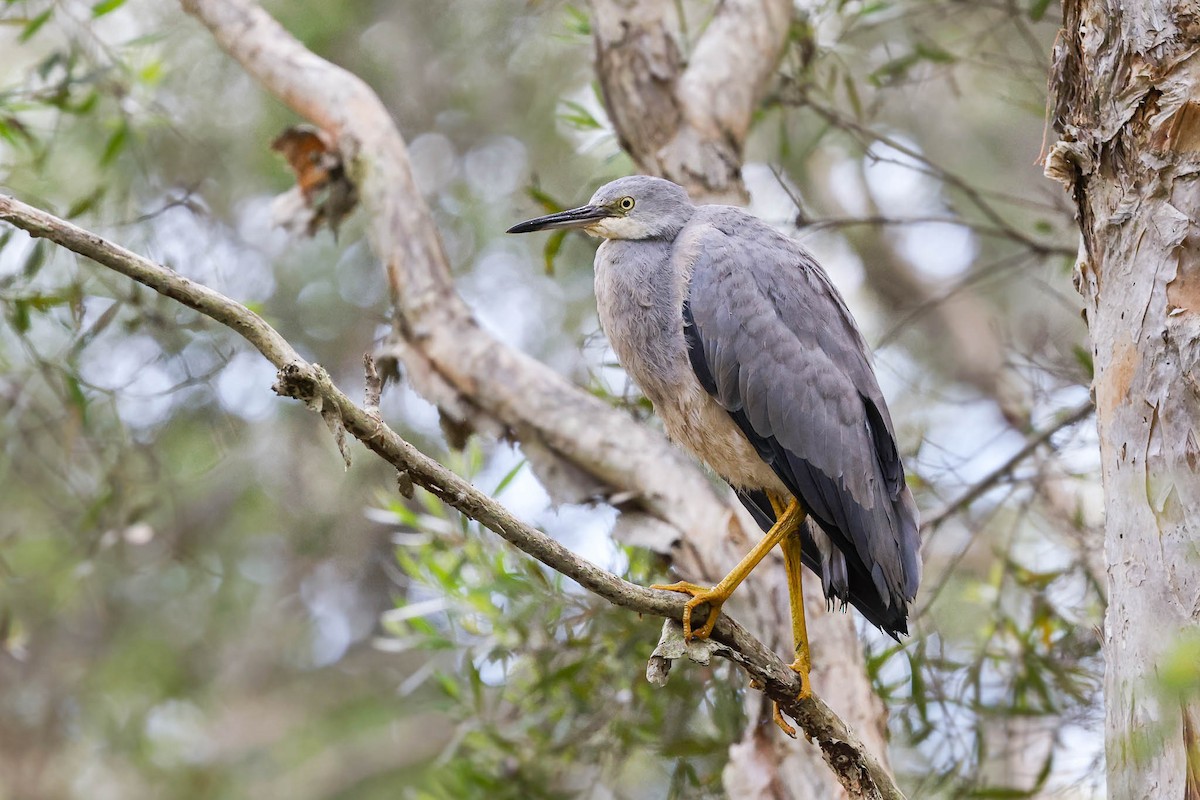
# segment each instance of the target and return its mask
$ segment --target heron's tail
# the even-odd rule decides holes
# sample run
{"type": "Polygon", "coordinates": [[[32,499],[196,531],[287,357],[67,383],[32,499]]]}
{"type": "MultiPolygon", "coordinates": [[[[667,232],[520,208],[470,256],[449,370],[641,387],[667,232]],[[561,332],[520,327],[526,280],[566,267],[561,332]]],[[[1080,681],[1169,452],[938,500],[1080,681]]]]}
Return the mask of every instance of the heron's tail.
{"type": "MultiPolygon", "coordinates": [[[[883,598],[865,565],[855,557],[847,558],[810,516],[805,522],[801,532],[803,544],[802,558],[805,566],[821,577],[823,590],[829,607],[838,604],[844,609],[846,605],[852,605],[871,623],[898,640],[900,635],[907,635],[908,600],[902,597],[883,598]]],[[[765,532],[775,523],[775,515],[767,494],[762,490],[748,491],[737,491],[738,498],[765,532]]]]}

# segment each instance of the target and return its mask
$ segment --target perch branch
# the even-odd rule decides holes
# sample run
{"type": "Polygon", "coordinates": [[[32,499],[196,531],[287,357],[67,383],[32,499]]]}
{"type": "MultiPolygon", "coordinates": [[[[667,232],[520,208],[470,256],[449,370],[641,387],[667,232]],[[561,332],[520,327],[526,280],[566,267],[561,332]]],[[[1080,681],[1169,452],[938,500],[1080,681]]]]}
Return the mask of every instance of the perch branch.
{"type": "MultiPolygon", "coordinates": [[[[340,390],[321,366],[304,361],[284,337],[251,310],[237,302],[99,236],[0,193],[0,218],[38,238],[45,238],[128,277],[216,321],[240,334],[279,370],[276,392],[302,400],[325,416],[336,412],[344,429],[402,473],[458,511],[484,525],[527,554],[609,602],[640,613],[681,620],[685,601],[679,594],[648,589],[629,582],[581,558],[550,537],[514,517],[506,508],[442,465],[420,452],[380,419],[374,407],[361,408],[340,390]]],[[[888,774],[845,723],[817,698],[797,701],[800,685],[795,672],[730,616],[722,614],[712,637],[731,649],[733,658],[759,687],[800,725],[806,736],[819,746],[826,760],[852,797],[902,800],[903,796],[888,774]]],[[[374,365],[367,366],[369,380],[374,365]]]]}

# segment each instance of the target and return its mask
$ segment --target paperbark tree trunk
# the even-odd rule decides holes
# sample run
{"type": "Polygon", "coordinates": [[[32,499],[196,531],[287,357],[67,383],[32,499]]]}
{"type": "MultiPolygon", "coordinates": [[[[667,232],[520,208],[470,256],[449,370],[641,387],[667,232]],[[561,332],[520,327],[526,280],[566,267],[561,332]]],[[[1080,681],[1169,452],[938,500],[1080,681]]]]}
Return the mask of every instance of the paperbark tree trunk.
{"type": "Polygon", "coordinates": [[[1108,796],[1114,800],[1130,798],[1200,799],[1200,698],[1196,693],[1195,649],[1200,636],[1200,268],[1200,0],[1064,0],[1064,26],[1057,41],[1050,85],[1055,94],[1052,123],[1061,136],[1048,157],[1046,173],[1067,185],[1077,204],[1082,240],[1075,276],[1093,343],[1095,393],[1105,495],[1109,601],[1104,630],[1108,796]]]}
{"type": "MultiPolygon", "coordinates": [[[[793,11],[793,0],[727,0],[719,5],[689,54],[682,53],[676,5],[668,0],[592,0],[596,66],[606,105],[623,147],[644,172],[665,177],[685,186],[697,202],[740,202],[747,196],[741,177],[743,149],[752,119],[787,44],[793,11]]],[[[770,721],[771,708],[760,695],[749,694],[749,724],[740,741],[733,746],[723,780],[729,797],[828,800],[847,796],[814,747],[786,739],[770,721]]],[[[858,734],[887,767],[886,711],[867,678],[862,648],[851,615],[827,612],[820,591],[806,591],[806,615],[813,650],[813,688],[858,734]]],[[[762,564],[734,596],[733,610],[777,652],[790,652],[792,635],[785,574],[779,558],[762,564]]],[[[688,553],[675,552],[676,567],[691,580],[713,582],[721,578],[749,548],[744,542],[716,541],[695,530],[683,541],[688,553]]],[[[665,538],[656,543],[644,537],[638,542],[669,553],[675,542],[665,538]]],[[[820,585],[810,572],[811,587],[820,585]]]]}

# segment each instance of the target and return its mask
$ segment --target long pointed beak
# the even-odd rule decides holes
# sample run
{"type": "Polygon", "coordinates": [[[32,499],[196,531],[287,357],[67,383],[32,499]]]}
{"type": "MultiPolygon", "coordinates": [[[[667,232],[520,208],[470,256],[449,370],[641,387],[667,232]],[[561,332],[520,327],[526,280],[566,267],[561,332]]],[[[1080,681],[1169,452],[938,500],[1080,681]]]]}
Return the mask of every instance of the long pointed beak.
{"type": "Polygon", "coordinates": [[[614,215],[610,210],[600,207],[588,205],[533,219],[519,223],[508,229],[506,233],[521,233],[568,228],[581,228],[614,215]]]}

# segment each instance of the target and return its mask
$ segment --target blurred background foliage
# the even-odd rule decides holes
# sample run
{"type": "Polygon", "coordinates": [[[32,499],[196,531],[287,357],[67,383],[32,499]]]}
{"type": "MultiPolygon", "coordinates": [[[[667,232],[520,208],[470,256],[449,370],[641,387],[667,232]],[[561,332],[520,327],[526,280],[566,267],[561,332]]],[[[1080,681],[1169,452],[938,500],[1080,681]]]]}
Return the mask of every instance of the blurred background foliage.
{"type": "MultiPolygon", "coordinates": [[[[427,497],[400,498],[390,471],[361,453],[348,474],[325,430],[308,412],[271,394],[272,369],[230,333],[102,269],[4,228],[0,242],[0,798],[719,797],[726,750],[742,731],[743,678],[725,667],[677,669],[666,689],[653,691],[641,675],[659,626],[598,602],[427,497]]],[[[1103,608],[1096,443],[1087,412],[1090,359],[1070,277],[1076,230],[1059,188],[1039,176],[1049,49],[1059,23],[1047,0],[821,0],[801,3],[790,46],[750,139],[744,173],[755,212],[800,237],[830,269],[872,342],[926,522],[926,576],[911,636],[902,645],[863,629],[872,679],[890,709],[894,767],[911,797],[1099,797],[1101,768],[1098,626],[1103,608]]],[[[338,236],[296,240],[272,225],[272,198],[291,184],[269,141],[295,120],[217,50],[206,33],[173,5],[139,0],[3,0],[0,16],[0,186],[254,307],[349,390],[361,390],[361,357],[387,330],[385,281],[352,216],[338,236]]],[[[582,202],[600,182],[631,171],[597,97],[587,6],[558,0],[326,3],[296,0],[267,6],[308,47],[368,80],[397,118],[464,295],[488,329],[603,396],[648,416],[599,333],[591,296],[591,242],[576,236],[542,242],[506,239],[501,231],[542,208],[582,202]]],[[[406,437],[587,557],[642,583],[662,577],[664,564],[611,541],[611,508],[553,507],[512,446],[473,439],[462,453],[448,448],[431,407],[403,386],[385,393],[383,413],[406,437]]],[[[682,0],[672,5],[685,53],[714,3],[682,0]]]]}

